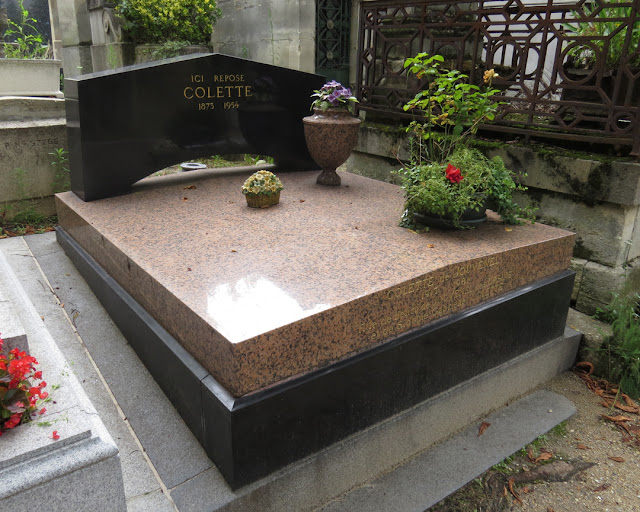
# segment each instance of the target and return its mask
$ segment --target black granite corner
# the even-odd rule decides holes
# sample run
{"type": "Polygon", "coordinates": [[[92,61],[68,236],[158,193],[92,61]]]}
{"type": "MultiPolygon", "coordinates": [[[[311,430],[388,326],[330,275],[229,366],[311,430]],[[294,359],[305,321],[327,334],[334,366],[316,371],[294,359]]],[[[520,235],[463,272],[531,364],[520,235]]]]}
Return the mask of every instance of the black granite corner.
{"type": "Polygon", "coordinates": [[[307,152],[303,131],[302,118],[310,113],[311,94],[324,83],[325,77],[219,54],[198,54],[65,79],[65,91],[72,191],[84,200],[88,201],[125,193],[133,183],[164,167],[191,159],[219,154],[257,154],[273,156],[278,167],[290,170],[304,170],[318,168],[307,152]]]}
{"type": "Polygon", "coordinates": [[[232,488],[241,487],[365,428],[405,410],[453,387],[563,336],[575,272],[564,271],[440,320],[340,362],[277,386],[235,399],[211,376],[112,279],[93,260],[63,229],[58,228],[59,242],[156,380],[180,413],[232,488]]]}

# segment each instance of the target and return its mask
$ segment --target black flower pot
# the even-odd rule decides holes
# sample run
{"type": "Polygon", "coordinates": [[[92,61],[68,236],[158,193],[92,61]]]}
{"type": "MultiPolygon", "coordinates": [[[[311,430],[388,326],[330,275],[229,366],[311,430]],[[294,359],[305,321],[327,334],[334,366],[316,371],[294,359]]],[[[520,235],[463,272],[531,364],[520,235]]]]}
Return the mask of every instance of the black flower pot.
{"type": "Polygon", "coordinates": [[[413,213],[414,221],[425,226],[441,229],[449,229],[472,228],[487,221],[486,209],[486,205],[482,205],[477,211],[473,209],[468,209],[464,211],[457,225],[451,216],[443,216],[430,213],[413,213]]]}

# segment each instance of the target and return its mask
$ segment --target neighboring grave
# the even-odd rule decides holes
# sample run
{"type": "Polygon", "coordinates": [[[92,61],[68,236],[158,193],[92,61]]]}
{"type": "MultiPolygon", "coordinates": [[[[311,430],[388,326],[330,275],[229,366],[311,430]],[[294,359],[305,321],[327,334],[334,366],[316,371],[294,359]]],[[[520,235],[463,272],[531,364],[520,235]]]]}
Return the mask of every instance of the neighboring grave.
{"type": "Polygon", "coordinates": [[[2,214],[6,217],[10,218],[26,208],[32,209],[44,215],[55,215],[55,207],[52,194],[61,191],[54,189],[65,180],[60,176],[56,177],[56,168],[51,165],[54,159],[51,153],[60,148],[66,148],[66,123],[64,117],[64,100],[55,98],[9,97],[0,97],[0,201],[2,214]]]}
{"type": "Polygon", "coordinates": [[[167,166],[195,158],[221,154],[258,154],[272,156],[280,168],[299,169],[317,168],[306,150],[301,119],[310,112],[311,93],[325,82],[323,77],[217,54],[175,57],[156,63],[136,65],[114,71],[105,71],[65,80],[72,189],[80,198],[89,201],[127,192],[133,183],[167,166]]]}

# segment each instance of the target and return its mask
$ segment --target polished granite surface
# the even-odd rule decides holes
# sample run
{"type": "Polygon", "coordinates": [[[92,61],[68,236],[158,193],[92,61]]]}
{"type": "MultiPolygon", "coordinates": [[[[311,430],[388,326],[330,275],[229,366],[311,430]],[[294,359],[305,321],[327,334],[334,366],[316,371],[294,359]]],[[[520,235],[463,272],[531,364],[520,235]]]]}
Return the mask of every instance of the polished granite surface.
{"type": "Polygon", "coordinates": [[[315,185],[317,172],[278,173],[285,187],[279,205],[265,210],[248,208],[239,189],[251,170],[206,170],[143,180],[133,194],[86,203],[70,192],[58,195],[59,224],[234,396],[241,396],[334,362],[441,317],[568,268],[575,235],[545,225],[503,226],[491,215],[490,222],[472,231],[434,231],[420,235],[397,226],[402,209],[402,191],[396,186],[341,172],[343,186],[337,188],[315,185]]]}

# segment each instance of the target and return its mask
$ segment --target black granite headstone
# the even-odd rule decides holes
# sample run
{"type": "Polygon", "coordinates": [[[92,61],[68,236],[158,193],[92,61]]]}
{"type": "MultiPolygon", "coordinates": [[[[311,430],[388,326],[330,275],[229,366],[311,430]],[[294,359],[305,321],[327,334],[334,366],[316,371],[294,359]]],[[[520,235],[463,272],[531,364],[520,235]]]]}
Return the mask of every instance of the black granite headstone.
{"type": "Polygon", "coordinates": [[[324,83],[324,77],[219,54],[198,54],[65,79],[65,90],[72,191],[86,202],[125,193],[133,183],[162,168],[191,159],[219,154],[256,154],[272,156],[280,169],[299,170],[318,168],[308,153],[304,139],[302,118],[310,114],[311,94],[324,83]]]}

